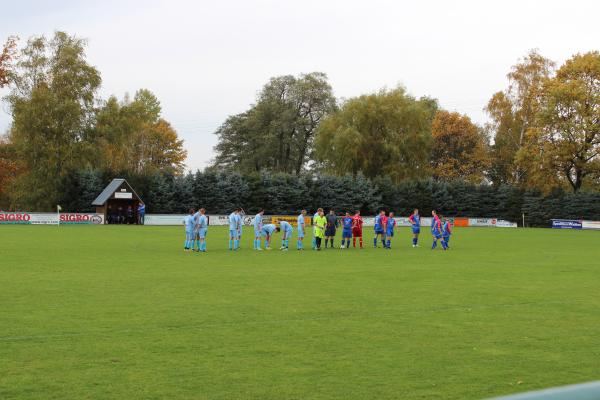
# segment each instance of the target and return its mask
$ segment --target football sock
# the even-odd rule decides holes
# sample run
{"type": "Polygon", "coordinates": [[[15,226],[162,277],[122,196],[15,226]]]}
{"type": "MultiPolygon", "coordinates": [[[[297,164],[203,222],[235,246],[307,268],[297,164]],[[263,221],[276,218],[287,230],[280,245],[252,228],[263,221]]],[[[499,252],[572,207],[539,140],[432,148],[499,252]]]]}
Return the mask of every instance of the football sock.
{"type": "Polygon", "coordinates": [[[388,239],[387,242],[387,247],[390,248],[391,248],[391,240],[388,239]]]}
{"type": "Polygon", "coordinates": [[[353,238],[353,247],[356,247],[356,238],[353,238]]]}
{"type": "Polygon", "coordinates": [[[239,240],[235,239],[237,240],[234,240],[234,249],[238,249],[239,247],[239,240]]]}
{"type": "Polygon", "coordinates": [[[435,249],[437,246],[437,240],[433,240],[432,247],[432,249],[435,249]]]}
{"type": "Polygon", "coordinates": [[[360,246],[360,248],[363,248],[363,241],[362,236],[359,240],[360,246]]]}
{"type": "Polygon", "coordinates": [[[377,238],[375,238],[373,239],[374,245],[374,247],[377,247],[377,238]]]}
{"type": "Polygon", "coordinates": [[[229,249],[230,251],[233,247],[233,241],[231,238],[229,241],[229,249]]]}
{"type": "Polygon", "coordinates": [[[334,249],[334,239],[332,239],[334,238],[330,239],[332,249],[333,247],[334,249]]]}
{"type": "Polygon", "coordinates": [[[383,246],[385,249],[386,245],[386,240],[385,239],[381,239],[382,244],[382,248],[383,246]]]}

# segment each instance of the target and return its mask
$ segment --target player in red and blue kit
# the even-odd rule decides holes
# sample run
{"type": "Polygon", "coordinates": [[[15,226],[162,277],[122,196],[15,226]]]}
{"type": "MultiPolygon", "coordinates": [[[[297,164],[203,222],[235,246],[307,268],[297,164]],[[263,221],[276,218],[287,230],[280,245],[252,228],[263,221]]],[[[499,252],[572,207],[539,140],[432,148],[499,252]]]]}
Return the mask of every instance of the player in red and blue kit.
{"type": "Polygon", "coordinates": [[[386,236],[387,240],[386,247],[387,249],[391,249],[391,239],[394,235],[394,229],[396,225],[396,221],[394,218],[394,213],[390,212],[387,218],[386,231],[386,236]]]}
{"type": "Polygon", "coordinates": [[[350,212],[346,212],[344,217],[342,219],[342,229],[343,227],[341,249],[350,248],[350,240],[353,236],[352,234],[354,219],[351,215],[350,212]]]}
{"type": "Polygon", "coordinates": [[[444,222],[442,228],[442,239],[443,237],[442,244],[443,244],[445,249],[449,249],[449,243],[450,237],[452,234],[452,230],[450,221],[446,218],[444,218],[444,222]]]}
{"type": "Polygon", "coordinates": [[[420,219],[419,210],[415,208],[414,213],[410,215],[408,219],[411,225],[413,236],[412,242],[413,246],[414,247],[418,247],[418,239],[420,232],[420,223],[421,225],[420,219]]]}
{"type": "Polygon", "coordinates": [[[437,241],[440,240],[442,244],[442,246],[445,250],[445,245],[442,239],[442,223],[435,210],[432,210],[432,216],[431,231],[433,239],[432,248],[432,250],[436,248],[437,246],[437,241]]]}
{"type": "Polygon", "coordinates": [[[377,247],[377,239],[380,238],[384,249],[386,246],[386,225],[387,219],[385,215],[385,211],[381,210],[379,214],[375,217],[374,226],[374,230],[375,236],[373,240],[375,249],[377,247]]]}

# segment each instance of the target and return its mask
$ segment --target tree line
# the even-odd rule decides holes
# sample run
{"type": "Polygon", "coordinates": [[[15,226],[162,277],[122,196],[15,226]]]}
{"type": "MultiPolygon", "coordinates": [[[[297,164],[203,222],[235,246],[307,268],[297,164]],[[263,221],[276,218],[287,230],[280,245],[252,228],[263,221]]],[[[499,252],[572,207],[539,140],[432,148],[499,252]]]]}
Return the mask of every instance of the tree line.
{"type": "MultiPolygon", "coordinates": [[[[182,175],[158,173],[148,175],[128,174],[119,175],[126,178],[145,202],[149,213],[184,214],[191,208],[205,207],[209,214],[228,214],[237,207],[244,207],[247,214],[252,215],[264,208],[267,214],[296,215],[303,209],[313,212],[319,207],[340,212],[360,210],[365,215],[372,215],[381,209],[395,212],[397,216],[408,216],[414,208],[420,208],[425,216],[433,209],[449,217],[474,217],[506,219],[521,224],[524,212],[527,226],[549,226],[551,218],[600,220],[600,193],[583,191],[577,193],[556,189],[547,194],[535,189],[525,190],[512,185],[480,185],[458,181],[446,182],[433,179],[406,181],[394,183],[390,177],[371,179],[365,177],[362,173],[339,176],[333,175],[306,175],[298,176],[292,173],[274,173],[266,172],[247,174],[236,172],[206,170],[182,175]]],[[[64,191],[61,203],[65,211],[95,211],[90,204],[112,177],[97,170],[83,170],[72,175],[62,183],[64,191]]]]}
{"type": "Polygon", "coordinates": [[[414,98],[402,87],[388,89],[336,102],[325,74],[317,73],[273,78],[264,86],[255,103],[246,112],[229,117],[216,132],[218,139],[213,167],[246,173],[268,170],[272,172],[323,173],[338,175],[362,173],[369,178],[388,176],[396,183],[408,180],[431,178],[442,181],[460,180],[473,183],[497,185],[508,184],[524,189],[538,189],[546,193],[558,188],[574,191],[600,189],[600,53],[596,51],[575,55],[557,69],[555,63],[533,50],[514,65],[508,75],[508,88],[492,95],[485,109],[491,121],[482,127],[474,124],[468,116],[442,109],[435,98],[429,97],[414,98]]]}

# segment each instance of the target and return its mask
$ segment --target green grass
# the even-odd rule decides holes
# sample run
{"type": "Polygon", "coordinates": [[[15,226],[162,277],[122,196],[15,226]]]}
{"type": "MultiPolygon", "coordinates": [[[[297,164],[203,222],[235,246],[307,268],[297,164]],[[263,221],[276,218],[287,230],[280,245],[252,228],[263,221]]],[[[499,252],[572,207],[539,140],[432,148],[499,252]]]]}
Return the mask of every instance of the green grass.
{"type": "Polygon", "coordinates": [[[529,229],[456,229],[451,252],[431,251],[429,238],[423,234],[421,248],[412,249],[408,229],[399,229],[391,252],[380,249],[258,253],[251,251],[251,229],[246,228],[242,251],[227,252],[226,230],[214,227],[209,230],[208,254],[183,253],[183,228],[170,227],[86,226],[0,226],[0,399],[391,399],[474,399],[600,378],[600,232],[529,229]]]}

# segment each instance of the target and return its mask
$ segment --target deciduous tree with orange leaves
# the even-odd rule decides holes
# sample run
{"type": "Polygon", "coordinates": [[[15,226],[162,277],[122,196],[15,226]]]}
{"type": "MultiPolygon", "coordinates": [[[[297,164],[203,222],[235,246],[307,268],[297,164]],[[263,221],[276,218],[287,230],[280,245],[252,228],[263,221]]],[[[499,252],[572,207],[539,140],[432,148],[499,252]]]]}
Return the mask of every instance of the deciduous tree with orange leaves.
{"type": "Polygon", "coordinates": [[[485,178],[485,174],[491,162],[488,150],[487,140],[481,129],[471,121],[469,117],[455,112],[441,110],[436,113],[432,123],[432,132],[433,142],[431,160],[434,177],[444,180],[461,180],[473,183],[482,183],[485,178]]]}
{"type": "Polygon", "coordinates": [[[600,175],[600,52],[595,51],[575,55],[561,66],[554,78],[546,80],[541,102],[542,106],[537,116],[536,126],[527,131],[526,144],[517,154],[517,164],[529,171],[528,184],[544,189],[566,184],[576,193],[587,183],[597,182],[600,175]]]}
{"type": "Polygon", "coordinates": [[[17,43],[18,38],[15,36],[10,36],[5,43],[0,54],[0,88],[9,85],[9,75],[11,68],[11,64],[14,59],[16,55],[17,43]]]}
{"type": "Polygon", "coordinates": [[[536,50],[532,50],[515,65],[511,69],[507,76],[509,84],[506,90],[495,93],[485,107],[491,119],[491,123],[487,126],[494,136],[494,143],[491,147],[491,154],[493,161],[490,171],[490,179],[497,184],[513,184],[522,185],[526,179],[527,171],[515,162],[516,154],[525,144],[525,135],[527,130],[535,126],[537,113],[540,109],[540,104],[543,94],[543,87],[545,80],[552,76],[554,68],[554,62],[540,55],[536,50]]]}

